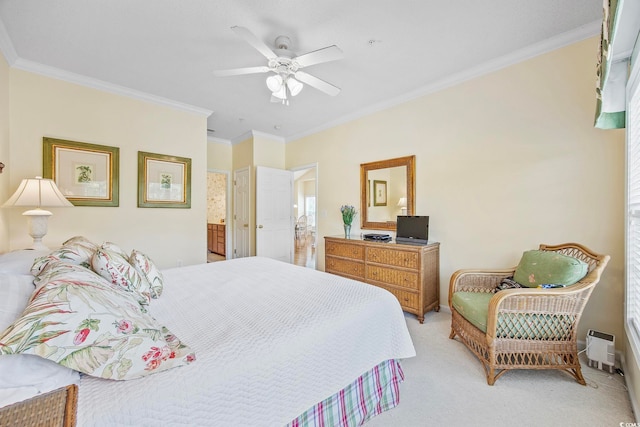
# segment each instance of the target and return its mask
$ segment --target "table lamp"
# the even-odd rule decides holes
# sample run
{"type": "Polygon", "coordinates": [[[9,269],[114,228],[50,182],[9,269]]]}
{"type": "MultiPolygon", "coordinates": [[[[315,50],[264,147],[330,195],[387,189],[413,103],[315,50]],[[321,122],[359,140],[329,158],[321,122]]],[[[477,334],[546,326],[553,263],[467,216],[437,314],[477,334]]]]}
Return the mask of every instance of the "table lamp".
{"type": "Polygon", "coordinates": [[[402,215],[406,215],[407,209],[407,198],[405,197],[401,197],[398,202],[397,205],[397,206],[401,208],[402,214],[402,215]]]}
{"type": "Polygon", "coordinates": [[[28,223],[29,233],[33,240],[32,249],[41,250],[49,249],[42,243],[42,238],[47,234],[48,221],[48,217],[53,214],[49,211],[42,209],[42,207],[71,207],[73,206],[60,191],[53,180],[40,177],[23,179],[15,193],[1,207],[22,206],[33,206],[35,209],[25,211],[22,215],[28,216],[28,223]]]}

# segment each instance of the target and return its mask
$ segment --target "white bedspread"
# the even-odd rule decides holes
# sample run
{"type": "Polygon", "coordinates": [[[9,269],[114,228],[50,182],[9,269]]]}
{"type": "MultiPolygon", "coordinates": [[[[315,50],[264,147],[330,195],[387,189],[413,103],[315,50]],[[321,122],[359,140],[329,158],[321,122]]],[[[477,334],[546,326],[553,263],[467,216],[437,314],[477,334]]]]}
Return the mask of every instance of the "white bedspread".
{"type": "Polygon", "coordinates": [[[78,426],[128,425],[133,426],[185,425],[228,426],[282,426],[313,405],[335,393],[384,360],[411,357],[416,354],[400,306],[391,294],[379,288],[325,273],[264,258],[253,257],[166,270],[164,294],[157,300],[153,300],[150,311],[154,317],[195,350],[197,360],[190,365],[131,381],[111,381],[82,376],[79,391],[78,426]]]}

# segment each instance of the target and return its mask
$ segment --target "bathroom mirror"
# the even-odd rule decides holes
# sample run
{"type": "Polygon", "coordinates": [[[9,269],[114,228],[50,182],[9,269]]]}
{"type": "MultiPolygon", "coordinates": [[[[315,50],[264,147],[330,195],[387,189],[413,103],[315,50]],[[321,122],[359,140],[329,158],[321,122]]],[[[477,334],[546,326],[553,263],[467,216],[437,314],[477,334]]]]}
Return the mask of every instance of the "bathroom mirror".
{"type": "Polygon", "coordinates": [[[398,158],[361,164],[361,229],[396,230],[396,216],[401,215],[414,215],[415,199],[415,155],[398,158]]]}

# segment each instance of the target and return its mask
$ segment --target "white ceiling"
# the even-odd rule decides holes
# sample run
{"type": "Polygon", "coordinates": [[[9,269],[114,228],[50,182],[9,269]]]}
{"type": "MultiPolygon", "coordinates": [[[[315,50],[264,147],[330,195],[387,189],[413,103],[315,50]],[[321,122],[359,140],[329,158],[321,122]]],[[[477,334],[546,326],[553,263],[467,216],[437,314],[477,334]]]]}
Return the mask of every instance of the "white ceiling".
{"type": "Polygon", "coordinates": [[[196,111],[213,112],[208,119],[209,136],[236,142],[253,130],[291,140],[429,92],[472,76],[577,40],[597,34],[602,14],[601,0],[375,0],[0,0],[0,49],[11,66],[44,73],[101,87],[121,90],[178,105],[197,107],[196,111]],[[300,54],[336,44],[344,51],[344,59],[308,67],[304,71],[342,88],[341,93],[334,98],[307,86],[288,106],[271,103],[264,74],[214,78],[212,70],[262,65],[267,65],[264,57],[229,29],[236,25],[246,27],[270,47],[278,35],[288,35],[292,41],[291,50],[300,54]]]}

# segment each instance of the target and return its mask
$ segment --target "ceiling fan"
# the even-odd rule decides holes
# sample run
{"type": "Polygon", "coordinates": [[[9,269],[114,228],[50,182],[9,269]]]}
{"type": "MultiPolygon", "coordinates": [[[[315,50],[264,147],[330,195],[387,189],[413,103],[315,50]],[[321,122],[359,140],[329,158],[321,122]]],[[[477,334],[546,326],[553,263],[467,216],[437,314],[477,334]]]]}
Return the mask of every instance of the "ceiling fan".
{"type": "Polygon", "coordinates": [[[220,77],[264,73],[274,73],[265,79],[267,86],[272,93],[271,102],[279,102],[285,105],[289,104],[288,95],[297,96],[306,84],[331,96],[336,96],[341,89],[301,70],[308,66],[340,59],[344,56],[341,49],[334,45],[330,46],[298,56],[289,49],[290,39],[286,36],[278,36],[275,40],[275,49],[270,48],[249,30],[239,26],[234,26],[230,29],[261,53],[268,61],[266,66],[258,66],[214,71],[214,75],[220,77]]]}

